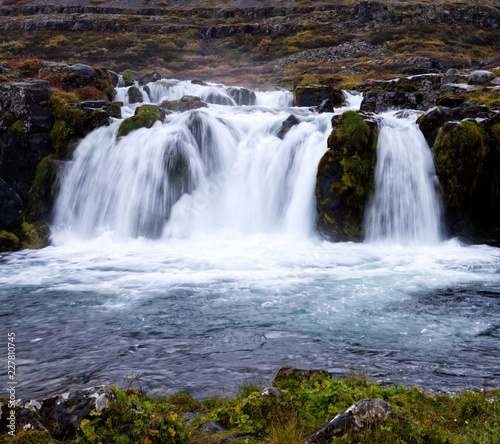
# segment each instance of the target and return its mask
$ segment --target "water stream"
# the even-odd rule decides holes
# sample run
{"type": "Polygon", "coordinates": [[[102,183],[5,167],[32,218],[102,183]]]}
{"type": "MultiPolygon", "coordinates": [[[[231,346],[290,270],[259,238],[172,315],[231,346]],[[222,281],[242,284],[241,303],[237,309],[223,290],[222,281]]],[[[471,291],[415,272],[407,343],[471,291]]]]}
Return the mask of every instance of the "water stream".
{"type": "MultiPolygon", "coordinates": [[[[33,397],[101,383],[125,384],[127,379],[139,377],[142,388],[153,391],[186,390],[196,396],[209,396],[254,376],[269,381],[282,365],[327,369],[340,377],[350,370],[365,371],[370,379],[447,390],[500,384],[500,372],[497,363],[500,352],[500,249],[486,246],[463,246],[456,240],[442,239],[440,209],[430,152],[411,118],[383,117],[378,158],[377,188],[367,220],[367,243],[330,243],[316,236],[314,187],[317,165],[326,148],[332,114],[318,114],[307,109],[291,107],[291,96],[287,92],[258,93],[253,106],[237,105],[224,86],[162,80],[151,86],[145,102],[179,99],[183,94],[198,95],[210,102],[208,108],[168,115],[166,121],[116,140],[119,122],[91,133],[81,142],[64,174],[62,189],[54,210],[53,245],[42,250],[3,254],[0,258],[1,331],[16,331],[20,397],[33,397]],[[292,113],[301,121],[281,139],[276,136],[283,122],[292,113]],[[386,179],[388,166],[400,177],[398,184],[386,179]],[[393,148],[410,155],[405,161],[393,148]],[[397,200],[387,201],[389,193],[398,195],[397,200]]],[[[350,97],[348,106],[335,112],[359,106],[359,97],[350,97]]],[[[124,116],[132,115],[135,105],[125,105],[124,116]]],[[[118,88],[119,99],[126,99],[126,89],[118,88]]]]}

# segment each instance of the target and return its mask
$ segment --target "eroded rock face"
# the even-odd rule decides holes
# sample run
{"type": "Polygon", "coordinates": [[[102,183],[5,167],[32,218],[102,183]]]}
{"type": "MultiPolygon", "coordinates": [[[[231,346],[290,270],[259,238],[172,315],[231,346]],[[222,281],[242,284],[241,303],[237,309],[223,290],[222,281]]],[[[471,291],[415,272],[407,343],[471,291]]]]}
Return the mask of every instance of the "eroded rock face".
{"type": "Polygon", "coordinates": [[[22,201],[14,189],[9,186],[6,182],[0,179],[0,229],[5,228],[9,228],[19,217],[22,213],[24,208],[22,201]]]}
{"type": "Polygon", "coordinates": [[[19,195],[25,204],[27,203],[29,190],[34,179],[37,166],[41,159],[51,153],[51,143],[49,135],[54,122],[52,109],[46,101],[53,95],[48,81],[28,82],[8,83],[0,86],[0,177],[12,187],[19,195]]]}
{"type": "Polygon", "coordinates": [[[366,116],[353,111],[347,111],[341,116],[334,116],[332,120],[333,130],[328,140],[329,149],[319,161],[315,191],[316,197],[318,214],[317,229],[328,238],[337,241],[360,241],[363,237],[363,217],[368,198],[373,189],[376,154],[376,143],[378,134],[377,123],[366,116]]]}

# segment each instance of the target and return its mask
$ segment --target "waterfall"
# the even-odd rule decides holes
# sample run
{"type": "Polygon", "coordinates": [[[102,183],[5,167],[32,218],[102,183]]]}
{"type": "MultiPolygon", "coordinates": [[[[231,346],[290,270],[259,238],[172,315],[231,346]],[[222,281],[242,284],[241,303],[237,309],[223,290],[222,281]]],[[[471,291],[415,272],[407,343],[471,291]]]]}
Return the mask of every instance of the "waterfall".
{"type": "Polygon", "coordinates": [[[415,122],[415,115],[397,119],[394,113],[381,115],[380,129],[377,146],[377,162],[375,170],[375,192],[367,212],[366,223],[366,238],[368,242],[387,241],[405,244],[411,243],[428,244],[437,244],[442,239],[442,209],[440,200],[436,190],[438,183],[432,153],[423,135],[415,122]]]}
{"type": "MultiPolygon", "coordinates": [[[[208,98],[217,103],[201,109],[168,115],[163,123],[157,121],[151,129],[141,128],[122,138],[116,138],[120,121],[94,131],[80,143],[64,176],[60,194],[55,205],[54,226],[60,230],[65,227],[78,237],[89,238],[109,230],[120,238],[138,237],[157,238],[188,237],[198,234],[223,230],[245,234],[276,232],[308,236],[313,232],[315,223],[315,202],[314,191],[317,165],[327,146],[326,140],[331,130],[331,114],[318,114],[305,109],[282,108],[290,105],[291,94],[285,91],[256,92],[253,106],[237,106],[229,96],[240,97],[250,95],[237,89],[211,84],[202,85],[170,80],[162,80],[149,85],[149,98],[155,102],[177,99],[187,94],[208,98]],[[277,133],[292,112],[299,122],[280,138],[277,133]]],[[[118,88],[119,99],[126,97],[126,88],[118,88]]],[[[124,115],[131,115],[133,105],[124,106],[124,115]]]]}

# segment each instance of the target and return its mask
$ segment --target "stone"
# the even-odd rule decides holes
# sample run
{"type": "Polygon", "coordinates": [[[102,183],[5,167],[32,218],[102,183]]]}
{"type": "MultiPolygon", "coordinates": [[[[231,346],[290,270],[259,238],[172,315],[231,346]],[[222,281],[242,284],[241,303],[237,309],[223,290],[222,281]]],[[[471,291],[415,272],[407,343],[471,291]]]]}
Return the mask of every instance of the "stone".
{"type": "Polygon", "coordinates": [[[487,105],[475,105],[471,103],[467,102],[462,102],[460,106],[453,109],[454,117],[462,120],[469,118],[488,118],[490,114],[487,105]]]}
{"type": "Polygon", "coordinates": [[[305,441],[310,444],[329,442],[334,439],[336,434],[343,433],[347,429],[360,430],[373,427],[385,423],[389,418],[401,421],[408,422],[408,419],[395,413],[390,405],[381,399],[376,398],[372,399],[364,399],[357,402],[346,410],[338,415],[321,428],[309,436],[305,441]]]}
{"type": "Polygon", "coordinates": [[[161,108],[172,111],[184,112],[187,111],[201,108],[208,107],[208,105],[201,101],[200,97],[187,95],[176,101],[163,101],[160,105],[161,108]]]}
{"type": "Polygon", "coordinates": [[[143,97],[142,93],[138,87],[132,86],[128,89],[127,93],[129,101],[130,104],[141,103],[143,102],[143,97]]]}
{"type": "Polygon", "coordinates": [[[484,85],[488,83],[493,80],[495,76],[492,72],[485,70],[476,70],[471,73],[468,79],[468,84],[473,85],[484,85]]]}
{"type": "Polygon", "coordinates": [[[216,422],[212,421],[211,421],[201,425],[198,429],[200,431],[207,431],[215,433],[224,432],[226,431],[226,429],[216,422]]]}
{"type": "Polygon", "coordinates": [[[446,122],[454,119],[454,114],[452,109],[444,106],[439,106],[431,109],[417,119],[420,129],[424,135],[429,146],[433,146],[438,134],[440,127],[446,122]]]}
{"type": "Polygon", "coordinates": [[[235,102],[239,106],[250,106],[255,105],[256,101],[256,95],[254,91],[249,90],[245,88],[240,88],[232,87],[227,89],[228,94],[235,102]]]}
{"type": "Polygon", "coordinates": [[[63,68],[61,72],[68,74],[74,74],[74,78],[67,83],[73,88],[80,88],[80,87],[92,85],[99,76],[98,72],[92,67],[84,64],[77,64],[73,65],[70,65],[63,68]]]}
{"type": "Polygon", "coordinates": [[[277,134],[277,135],[280,139],[284,139],[285,135],[289,132],[292,127],[298,125],[300,122],[296,116],[292,114],[284,121],[282,125],[277,134]]]}
{"type": "Polygon", "coordinates": [[[329,99],[334,106],[341,106],[344,100],[344,97],[340,89],[330,86],[318,84],[310,84],[312,85],[298,86],[294,88],[294,106],[303,107],[308,107],[319,106],[324,100],[329,99]]]}
{"type": "Polygon", "coordinates": [[[0,179],[0,228],[8,228],[16,222],[24,210],[24,207],[21,199],[14,189],[9,186],[4,180],[0,179]]]}
{"type": "Polygon", "coordinates": [[[322,101],[318,108],[318,112],[320,113],[331,112],[329,113],[334,112],[334,106],[333,102],[329,99],[326,99],[322,101]]]}
{"type": "Polygon", "coordinates": [[[152,83],[161,80],[161,76],[159,73],[155,72],[151,72],[141,77],[138,82],[139,86],[143,86],[149,83],[152,83]]]}
{"type": "Polygon", "coordinates": [[[155,105],[146,104],[136,108],[134,116],[126,119],[120,125],[117,137],[123,137],[135,130],[141,128],[151,128],[156,121],[160,121],[163,122],[167,113],[164,109],[155,105]]]}
{"type": "Polygon", "coordinates": [[[272,398],[276,398],[278,399],[282,397],[281,391],[275,387],[265,387],[260,393],[260,395],[265,397],[272,398]]]}

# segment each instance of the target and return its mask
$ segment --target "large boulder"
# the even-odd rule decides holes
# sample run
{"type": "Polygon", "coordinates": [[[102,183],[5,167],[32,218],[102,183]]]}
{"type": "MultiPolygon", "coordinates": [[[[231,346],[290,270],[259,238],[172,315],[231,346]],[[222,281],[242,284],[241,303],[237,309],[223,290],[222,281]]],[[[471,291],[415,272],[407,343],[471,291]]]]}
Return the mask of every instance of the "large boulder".
{"type": "Polygon", "coordinates": [[[68,79],[69,87],[74,88],[80,88],[80,87],[92,85],[96,79],[100,77],[99,73],[92,67],[87,65],[81,64],[76,64],[74,65],[70,65],[63,68],[61,72],[68,74],[72,74],[71,79],[68,79]]]}
{"type": "Polygon", "coordinates": [[[143,102],[143,97],[142,93],[138,87],[132,86],[130,86],[127,92],[128,98],[130,104],[141,103],[143,102]]]}
{"type": "Polygon", "coordinates": [[[161,108],[172,111],[183,112],[196,109],[208,107],[208,105],[202,101],[201,101],[200,97],[185,95],[181,99],[173,101],[163,101],[160,105],[161,108]]]}
{"type": "Polygon", "coordinates": [[[408,422],[409,420],[395,413],[390,405],[382,399],[375,398],[373,399],[364,399],[357,402],[346,410],[336,416],[324,426],[309,436],[305,442],[312,444],[329,442],[335,439],[335,435],[344,433],[346,429],[359,430],[376,427],[384,424],[390,419],[408,422]]]}
{"type": "Polygon", "coordinates": [[[486,70],[476,70],[471,73],[468,79],[468,84],[473,85],[484,85],[488,83],[493,80],[496,76],[491,72],[486,70]]]}
{"type": "Polygon", "coordinates": [[[341,106],[344,100],[344,97],[340,89],[329,85],[317,84],[311,84],[307,85],[299,85],[294,88],[294,106],[305,107],[312,107],[319,106],[324,100],[328,99],[332,102],[334,106],[341,106]]]}
{"type": "Polygon", "coordinates": [[[22,213],[24,208],[22,201],[18,194],[4,181],[0,178],[0,228],[7,228],[16,222],[16,221],[22,213]]]}
{"type": "Polygon", "coordinates": [[[50,154],[52,146],[49,134],[52,129],[54,121],[52,109],[47,102],[53,95],[48,81],[8,83],[0,86],[0,177],[12,187],[19,195],[25,204],[27,203],[29,190],[34,179],[37,166],[42,158],[50,154]]]}
{"type": "Polygon", "coordinates": [[[256,101],[256,96],[255,92],[245,88],[240,88],[232,87],[227,89],[228,95],[233,99],[236,104],[240,106],[245,105],[255,105],[256,101]]]}
{"type": "Polygon", "coordinates": [[[474,120],[467,120],[460,122],[448,122],[443,125],[434,144],[434,154],[437,172],[442,188],[444,206],[449,229],[452,236],[462,236],[474,241],[489,242],[497,242],[500,238],[500,168],[500,115],[478,122],[474,120]]]}
{"type": "Polygon", "coordinates": [[[340,116],[334,116],[332,120],[333,130],[328,140],[329,149],[319,161],[315,192],[316,196],[318,216],[317,229],[330,239],[338,241],[361,241],[363,236],[363,216],[366,204],[374,186],[374,172],[376,157],[376,145],[378,133],[376,122],[363,115],[353,111],[348,111],[340,116]]]}
{"type": "Polygon", "coordinates": [[[143,86],[149,83],[152,83],[161,80],[161,76],[159,73],[155,72],[151,72],[151,73],[146,74],[140,78],[138,82],[140,86],[143,86]]]}

